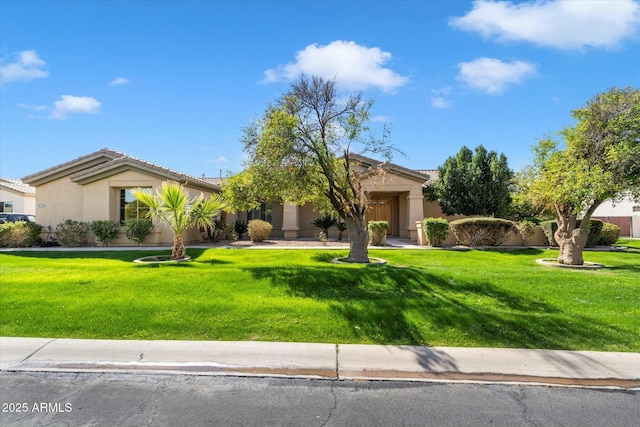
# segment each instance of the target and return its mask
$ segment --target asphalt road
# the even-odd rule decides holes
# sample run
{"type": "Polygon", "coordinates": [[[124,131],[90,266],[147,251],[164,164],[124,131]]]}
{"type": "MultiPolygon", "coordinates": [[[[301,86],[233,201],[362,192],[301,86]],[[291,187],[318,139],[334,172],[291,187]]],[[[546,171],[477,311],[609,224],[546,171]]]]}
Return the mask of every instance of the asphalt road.
{"type": "Polygon", "coordinates": [[[0,426],[306,426],[599,426],[640,426],[640,391],[607,390],[557,387],[509,385],[443,384],[411,382],[347,381],[136,374],[94,374],[2,372],[0,378],[0,426]]]}

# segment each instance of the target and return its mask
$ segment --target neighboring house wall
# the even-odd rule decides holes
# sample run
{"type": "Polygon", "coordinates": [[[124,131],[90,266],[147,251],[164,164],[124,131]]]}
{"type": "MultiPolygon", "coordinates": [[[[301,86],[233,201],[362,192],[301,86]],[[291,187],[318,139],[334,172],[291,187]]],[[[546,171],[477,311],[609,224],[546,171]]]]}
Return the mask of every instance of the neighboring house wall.
{"type": "Polygon", "coordinates": [[[18,179],[0,178],[0,212],[8,212],[21,213],[35,215],[36,211],[36,205],[35,188],[28,186],[18,179]]]}
{"type": "Polygon", "coordinates": [[[0,189],[0,212],[10,212],[30,214],[35,215],[36,211],[36,201],[35,194],[25,194],[5,189],[0,189]]]}
{"type": "Polygon", "coordinates": [[[595,211],[591,217],[613,223],[621,227],[621,237],[629,237],[640,238],[640,202],[634,202],[632,199],[628,198],[614,204],[609,200],[602,203],[595,211]]]}

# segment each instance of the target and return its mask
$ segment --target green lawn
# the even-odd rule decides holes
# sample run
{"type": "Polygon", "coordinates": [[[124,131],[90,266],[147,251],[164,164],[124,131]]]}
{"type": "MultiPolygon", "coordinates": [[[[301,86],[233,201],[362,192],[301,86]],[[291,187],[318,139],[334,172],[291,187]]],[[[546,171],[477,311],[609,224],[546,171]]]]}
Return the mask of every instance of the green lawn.
{"type": "Polygon", "coordinates": [[[640,352],[640,241],[624,241],[633,247],[626,253],[585,252],[585,260],[603,263],[609,268],[597,271],[573,271],[536,265],[535,258],[555,257],[558,252],[531,249],[514,251],[390,250],[371,250],[369,255],[389,260],[388,266],[332,265],[331,258],[346,255],[346,251],[316,250],[189,249],[193,262],[152,268],[131,263],[134,258],[159,252],[141,251],[59,252],[0,252],[0,335],[87,338],[291,341],[304,342],[404,344],[438,346],[507,347],[640,352]]]}

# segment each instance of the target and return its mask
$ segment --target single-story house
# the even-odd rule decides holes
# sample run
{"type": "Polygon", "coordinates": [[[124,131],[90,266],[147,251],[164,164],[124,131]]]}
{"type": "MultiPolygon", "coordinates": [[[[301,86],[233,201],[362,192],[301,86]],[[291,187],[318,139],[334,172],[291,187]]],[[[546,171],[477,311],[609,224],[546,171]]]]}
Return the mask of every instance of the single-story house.
{"type": "MultiPolygon", "coordinates": [[[[137,203],[130,193],[131,188],[138,187],[155,189],[165,180],[179,181],[194,195],[201,193],[207,195],[220,192],[221,179],[191,176],[106,148],[22,178],[24,182],[36,188],[36,216],[39,224],[53,227],[67,219],[88,222],[94,220],[124,220],[127,212],[131,212],[131,204],[137,203]]],[[[373,175],[363,180],[363,187],[369,194],[368,220],[385,220],[390,224],[389,235],[418,240],[416,222],[420,222],[428,211],[431,216],[441,215],[438,204],[425,201],[422,192],[423,185],[430,177],[426,172],[412,170],[395,164],[382,162],[363,156],[356,156],[361,167],[383,167],[385,174],[373,175]]],[[[231,213],[227,215],[227,223],[237,220],[265,219],[273,224],[272,237],[292,239],[317,237],[319,231],[312,223],[320,214],[311,204],[300,206],[275,203],[262,203],[261,208],[250,212],[231,213]]],[[[148,245],[171,244],[172,237],[171,231],[158,225],[144,243],[148,245]]],[[[195,242],[201,240],[198,230],[191,230],[184,235],[185,242],[195,242]]],[[[122,233],[113,245],[131,244],[122,233]]],[[[329,237],[335,238],[338,230],[332,229],[329,237]]]]}
{"type": "Polygon", "coordinates": [[[35,215],[36,213],[36,189],[18,179],[4,178],[0,178],[0,212],[15,213],[21,213],[35,215]]]}
{"type": "MultiPolygon", "coordinates": [[[[67,219],[88,222],[95,220],[123,221],[139,213],[137,200],[131,195],[130,190],[137,187],[155,189],[164,181],[171,180],[182,183],[194,197],[202,192],[205,196],[220,192],[220,187],[206,181],[106,148],[22,178],[24,182],[36,188],[36,207],[35,212],[38,223],[46,227],[51,226],[54,230],[56,225],[67,219]]],[[[145,241],[146,245],[160,245],[171,244],[173,237],[171,230],[157,223],[155,228],[145,241]]],[[[199,230],[188,230],[184,235],[185,242],[201,241],[199,230]]],[[[112,243],[115,245],[133,245],[121,231],[119,238],[112,243]]]]}

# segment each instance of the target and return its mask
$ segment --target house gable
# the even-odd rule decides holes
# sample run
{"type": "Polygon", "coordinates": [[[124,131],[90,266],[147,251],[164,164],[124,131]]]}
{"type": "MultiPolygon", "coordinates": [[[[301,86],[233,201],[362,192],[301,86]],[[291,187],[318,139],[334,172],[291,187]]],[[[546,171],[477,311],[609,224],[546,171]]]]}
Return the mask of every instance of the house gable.
{"type": "Polygon", "coordinates": [[[27,176],[22,179],[22,181],[32,186],[37,187],[50,182],[79,172],[113,160],[126,155],[110,149],[106,148],[61,164],[27,176]]]}

